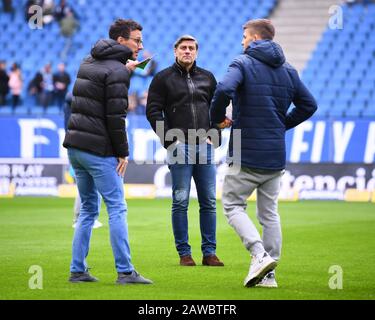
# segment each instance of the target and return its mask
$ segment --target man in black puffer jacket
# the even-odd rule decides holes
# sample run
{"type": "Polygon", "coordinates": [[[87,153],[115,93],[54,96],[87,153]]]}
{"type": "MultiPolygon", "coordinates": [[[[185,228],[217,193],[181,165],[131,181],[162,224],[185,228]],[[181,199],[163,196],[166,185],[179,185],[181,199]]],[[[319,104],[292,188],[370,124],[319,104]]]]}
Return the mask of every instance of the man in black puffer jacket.
{"type": "Polygon", "coordinates": [[[212,73],[196,66],[198,44],[195,38],[189,35],[184,35],[175,42],[174,50],[176,61],[172,66],[159,72],[154,78],[150,86],[146,113],[151,126],[158,135],[168,154],[168,164],[171,172],[173,193],[172,220],[176,248],[180,257],[180,266],[196,266],[191,256],[191,248],[188,242],[188,224],[187,215],[191,182],[193,176],[196,185],[200,208],[200,226],[202,238],[202,243],[201,247],[203,256],[202,264],[209,266],[224,266],[216,255],[216,167],[214,163],[214,146],[219,145],[219,131],[211,127],[209,116],[209,109],[212,97],[216,87],[216,81],[212,73]]]}
{"type": "Polygon", "coordinates": [[[79,217],[73,242],[73,249],[70,282],[92,282],[98,280],[88,273],[86,261],[92,229],[99,212],[98,199],[100,193],[106,203],[109,219],[111,243],[118,275],[117,284],[136,283],[148,284],[153,282],[144,278],[135,271],[131,261],[126,218],[127,208],[124,198],[123,179],[128,162],[126,157],[129,155],[127,137],[125,129],[125,120],[128,103],[128,93],[130,72],[135,69],[137,62],[128,60],[136,60],[139,51],[143,49],[142,42],[142,28],[136,21],[118,19],[111,27],[109,33],[110,39],[101,40],[96,43],[88,57],[81,64],[73,91],[72,107],[67,133],[63,144],[68,150],[69,159],[75,172],[78,189],[82,202],[79,217]]]}

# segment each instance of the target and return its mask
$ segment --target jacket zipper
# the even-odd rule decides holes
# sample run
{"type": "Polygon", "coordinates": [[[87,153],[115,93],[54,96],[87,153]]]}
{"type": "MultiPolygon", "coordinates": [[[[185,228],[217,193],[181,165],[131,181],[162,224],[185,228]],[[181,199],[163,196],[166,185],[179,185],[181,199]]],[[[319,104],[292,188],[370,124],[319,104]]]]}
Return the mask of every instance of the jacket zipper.
{"type": "Polygon", "coordinates": [[[188,85],[191,96],[191,109],[193,117],[194,129],[198,129],[196,112],[194,104],[194,95],[195,87],[192,79],[190,75],[190,73],[188,73],[187,76],[188,81],[188,85]]]}

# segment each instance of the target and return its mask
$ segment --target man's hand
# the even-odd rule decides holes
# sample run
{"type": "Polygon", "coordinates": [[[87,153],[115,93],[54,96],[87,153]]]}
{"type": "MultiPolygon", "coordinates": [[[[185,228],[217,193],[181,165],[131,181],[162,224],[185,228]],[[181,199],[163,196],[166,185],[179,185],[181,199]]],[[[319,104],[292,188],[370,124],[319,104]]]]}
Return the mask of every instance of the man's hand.
{"type": "Polygon", "coordinates": [[[226,117],[224,121],[221,123],[217,124],[220,129],[223,129],[231,127],[233,122],[228,118],[226,117]]]}
{"type": "Polygon", "coordinates": [[[128,60],[126,64],[126,68],[132,72],[134,71],[139,63],[139,61],[135,60],[128,60]]]}
{"type": "Polygon", "coordinates": [[[128,163],[128,159],[126,158],[118,158],[118,165],[116,169],[117,173],[123,178],[125,174],[128,163]]]}

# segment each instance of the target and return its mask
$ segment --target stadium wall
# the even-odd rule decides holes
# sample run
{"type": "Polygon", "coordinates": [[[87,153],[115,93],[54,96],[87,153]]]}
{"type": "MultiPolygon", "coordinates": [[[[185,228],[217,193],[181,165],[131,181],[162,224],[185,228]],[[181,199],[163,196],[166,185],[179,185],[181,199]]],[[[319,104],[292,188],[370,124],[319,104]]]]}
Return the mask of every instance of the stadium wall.
{"type": "MultiPolygon", "coordinates": [[[[286,200],[309,199],[331,199],[357,201],[375,201],[375,168],[374,164],[375,152],[375,120],[339,118],[330,120],[314,118],[287,132],[286,144],[288,165],[284,176],[280,198],[286,200]]],[[[76,192],[73,178],[70,174],[66,151],[62,146],[64,136],[63,121],[60,116],[51,116],[42,118],[9,116],[0,118],[0,196],[56,196],[67,197],[74,196],[76,192]]],[[[128,198],[135,197],[153,198],[158,197],[170,197],[171,192],[169,171],[165,161],[166,152],[161,146],[156,136],[143,116],[128,115],[128,136],[131,153],[129,158],[130,162],[125,179],[126,193],[128,198]]],[[[227,146],[229,139],[229,129],[223,132],[223,145],[216,151],[216,159],[218,166],[217,184],[219,199],[221,194],[221,188],[226,166],[225,161],[227,146]]],[[[192,196],[197,196],[193,185],[192,196]]]]}

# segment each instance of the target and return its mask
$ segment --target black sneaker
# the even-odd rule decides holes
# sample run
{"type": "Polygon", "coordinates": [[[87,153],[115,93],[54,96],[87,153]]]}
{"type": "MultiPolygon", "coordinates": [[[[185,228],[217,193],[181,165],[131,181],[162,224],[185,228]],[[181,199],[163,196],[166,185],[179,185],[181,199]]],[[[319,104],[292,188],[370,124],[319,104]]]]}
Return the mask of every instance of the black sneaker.
{"type": "Polygon", "coordinates": [[[73,283],[88,282],[97,282],[98,280],[98,279],[92,276],[87,272],[72,272],[70,277],[69,280],[69,281],[73,283]]]}

